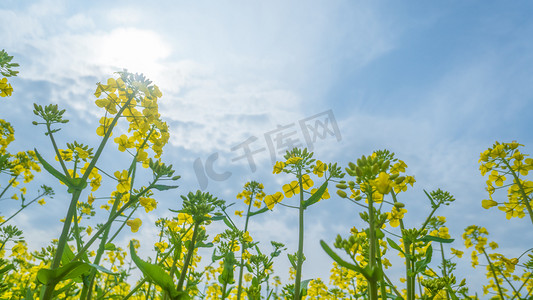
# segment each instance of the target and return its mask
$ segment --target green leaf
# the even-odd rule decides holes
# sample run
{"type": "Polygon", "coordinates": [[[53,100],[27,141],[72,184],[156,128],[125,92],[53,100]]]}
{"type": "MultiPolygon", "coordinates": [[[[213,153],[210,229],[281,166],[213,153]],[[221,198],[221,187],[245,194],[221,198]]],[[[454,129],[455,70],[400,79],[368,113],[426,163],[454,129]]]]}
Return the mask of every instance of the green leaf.
{"type": "Polygon", "coordinates": [[[307,289],[310,281],[314,280],[312,279],[307,279],[302,281],[301,280],[300,289],[300,295],[302,296],[306,296],[307,294],[307,289]]]}
{"type": "Polygon", "coordinates": [[[203,241],[199,241],[201,242],[196,243],[196,248],[210,248],[214,246],[214,244],[210,242],[208,243],[204,243],[203,241]]]}
{"type": "Polygon", "coordinates": [[[72,180],[72,184],[69,188],[67,192],[72,193],[76,190],[83,190],[86,186],[87,188],[87,182],[81,178],[73,178],[72,180]]]}
{"type": "Polygon", "coordinates": [[[235,231],[239,230],[229,221],[227,217],[226,216],[223,220],[226,225],[231,229],[235,231]]]}
{"type": "Polygon", "coordinates": [[[313,204],[319,201],[320,199],[323,195],[327,188],[328,182],[329,181],[325,181],[320,187],[311,197],[303,202],[303,205],[302,205],[304,209],[313,204]]]}
{"type": "Polygon", "coordinates": [[[58,171],[41,157],[41,156],[38,152],[34,147],[34,151],[38,160],[49,173],[61,181],[69,187],[71,186],[71,184],[67,177],[65,175],[58,171]]]}
{"type": "Polygon", "coordinates": [[[438,206],[434,201],[432,197],[430,195],[425,189],[424,192],[429,199],[431,203],[432,207],[433,208],[439,207],[438,206]]]}
{"type": "Polygon", "coordinates": [[[443,243],[451,243],[455,240],[453,239],[446,239],[434,236],[428,235],[425,236],[417,240],[426,242],[433,241],[443,243]]]}
{"type": "Polygon", "coordinates": [[[321,239],[320,244],[326,253],[338,264],[343,267],[353,270],[362,274],[366,279],[370,280],[371,278],[371,274],[369,274],[367,270],[355,265],[345,261],[336,254],[323,240],[322,241],[321,239]]]}
{"type": "Polygon", "coordinates": [[[115,244],[111,243],[106,243],[104,247],[104,250],[108,250],[112,251],[116,250],[116,248],[115,244]]]}
{"type": "Polygon", "coordinates": [[[293,255],[289,254],[287,254],[289,260],[291,264],[294,269],[297,269],[297,267],[293,257],[293,255]]]}
{"type": "Polygon", "coordinates": [[[11,271],[9,270],[14,270],[15,268],[13,264],[8,264],[8,265],[0,269],[0,275],[4,273],[11,271]]]}
{"type": "Polygon", "coordinates": [[[425,258],[423,260],[416,262],[415,267],[415,273],[418,273],[424,271],[429,263],[431,262],[432,256],[432,246],[430,245],[427,249],[425,254],[426,254],[425,258]]]}
{"type": "Polygon", "coordinates": [[[214,215],[216,216],[212,216],[210,219],[210,220],[215,221],[223,220],[226,217],[223,215],[214,215]]]}
{"type": "Polygon", "coordinates": [[[26,295],[24,299],[25,300],[31,300],[35,299],[33,297],[33,292],[31,288],[32,287],[28,287],[27,292],[26,290],[26,295]]]}
{"type": "Polygon", "coordinates": [[[224,266],[222,273],[218,277],[218,281],[222,284],[232,284],[235,282],[234,277],[234,265],[235,265],[237,261],[236,262],[235,256],[233,252],[229,252],[225,255],[223,264],[224,266]]]}
{"type": "Polygon", "coordinates": [[[89,272],[91,268],[89,264],[79,261],[75,261],[67,264],[62,267],[55,269],[40,269],[37,273],[37,279],[41,284],[46,284],[50,282],[57,282],[69,279],[78,277],[85,273],[89,272]]]}
{"type": "Polygon", "coordinates": [[[120,273],[113,272],[110,270],[106,268],[99,265],[88,263],[88,265],[104,273],[117,276],[120,273]]]}
{"type": "Polygon", "coordinates": [[[397,250],[399,251],[403,254],[405,254],[404,252],[396,242],[389,238],[387,238],[387,241],[392,248],[397,250]]]}
{"type": "Polygon", "coordinates": [[[166,273],[162,267],[154,264],[151,264],[140,259],[137,255],[134,248],[133,244],[130,240],[130,251],[132,259],[136,265],[143,273],[148,279],[152,281],[159,286],[169,294],[170,294],[171,298],[175,298],[179,297],[179,294],[170,275],[166,273]]]}
{"type": "Polygon", "coordinates": [[[456,294],[454,290],[452,289],[450,285],[449,284],[446,288],[446,289],[449,293],[450,297],[451,295],[452,300],[459,300],[459,299],[456,294]]]}
{"type": "Polygon", "coordinates": [[[62,265],[66,265],[72,261],[72,260],[75,256],[68,244],[67,244],[64,250],[61,260],[62,265]]]}
{"type": "Polygon", "coordinates": [[[160,191],[168,190],[171,189],[178,188],[177,184],[176,186],[162,185],[156,184],[151,187],[160,191]]]}
{"type": "Polygon", "coordinates": [[[263,213],[267,211],[268,211],[268,207],[265,207],[261,209],[256,211],[250,212],[248,215],[249,217],[263,213]]]}

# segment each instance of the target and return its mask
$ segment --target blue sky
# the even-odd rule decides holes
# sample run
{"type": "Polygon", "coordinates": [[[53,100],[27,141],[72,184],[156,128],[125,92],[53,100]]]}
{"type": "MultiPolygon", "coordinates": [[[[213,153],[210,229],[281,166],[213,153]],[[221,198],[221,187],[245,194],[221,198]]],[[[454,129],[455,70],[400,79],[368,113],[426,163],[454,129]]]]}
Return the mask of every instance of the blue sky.
{"type": "MultiPolygon", "coordinates": [[[[252,1],[211,2],[159,1],[155,6],[139,1],[22,1],[4,0],[0,5],[2,46],[21,64],[20,76],[11,80],[15,90],[13,97],[2,101],[0,117],[11,122],[16,130],[15,151],[35,146],[51,158],[50,146],[44,135],[37,134],[33,126],[32,103],[57,103],[66,110],[71,124],[60,132],[62,144],[75,140],[96,146],[98,140],[95,131],[101,111],[93,104],[95,83],[106,79],[123,68],[146,75],[161,87],[164,95],[160,103],[162,117],[171,127],[171,141],[164,153],[165,161],[173,164],[182,177],[179,190],[158,195],[159,207],[156,212],[139,214],[145,224],[135,238],[150,239],[156,230],[148,224],[160,216],[171,216],[165,208],[177,206],[178,195],[200,188],[193,166],[195,159],[205,162],[212,153],[219,153],[214,170],[232,172],[231,177],[223,181],[209,180],[207,190],[231,203],[246,181],[255,179],[264,182],[267,193],[279,190],[287,178],[271,175],[272,164],[268,150],[254,156],[257,169],[254,173],[245,160],[231,161],[240,154],[230,149],[252,137],[257,137],[251,148],[268,147],[263,136],[281,125],[298,125],[300,120],[331,110],[342,137],[340,141],[331,135],[316,141],[314,154],[321,160],[345,164],[378,149],[388,148],[409,165],[408,173],[416,176],[415,187],[403,196],[409,212],[405,218],[415,227],[430,209],[422,191],[443,188],[456,196],[456,204],[437,213],[448,218],[451,235],[458,239],[454,247],[462,249],[460,238],[463,228],[471,224],[485,225],[504,253],[517,256],[533,239],[528,219],[506,221],[503,212],[481,209],[481,201],[487,197],[477,163],[479,153],[497,141],[520,141],[528,154],[533,143],[531,116],[533,109],[533,22],[530,18],[533,6],[530,2],[462,1],[433,2],[337,1],[252,1]]],[[[318,239],[332,240],[336,234],[347,235],[350,227],[363,225],[358,218],[358,208],[334,197],[310,208],[307,214],[306,254],[310,263],[304,266],[304,278],[327,277],[331,263],[318,246],[318,239]]],[[[64,188],[40,175],[39,180],[55,186],[58,195],[44,207],[31,207],[15,221],[23,228],[30,245],[43,246],[59,234],[60,220],[66,212],[64,188]]],[[[291,253],[296,251],[296,212],[277,207],[274,212],[260,216],[250,231],[259,241],[273,239],[286,243],[291,253]]],[[[468,259],[462,259],[463,272],[476,288],[483,276],[480,272],[470,272],[468,259]]],[[[118,151],[103,160],[111,171],[125,166],[118,151]]],[[[278,260],[278,273],[283,278],[288,263],[285,256],[278,260]]],[[[147,256],[152,245],[142,246],[147,256]]],[[[298,138],[303,141],[302,131],[297,131],[298,138]]],[[[132,235],[123,235],[124,244],[132,235]]]]}

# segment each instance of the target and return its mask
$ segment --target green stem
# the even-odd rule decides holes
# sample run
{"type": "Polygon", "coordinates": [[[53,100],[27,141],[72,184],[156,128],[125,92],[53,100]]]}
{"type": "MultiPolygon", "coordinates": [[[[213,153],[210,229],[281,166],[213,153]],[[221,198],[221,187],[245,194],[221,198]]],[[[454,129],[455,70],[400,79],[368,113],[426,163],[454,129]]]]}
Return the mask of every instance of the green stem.
{"type": "Polygon", "coordinates": [[[178,292],[182,291],[187,272],[188,267],[192,259],[194,250],[195,249],[196,237],[197,237],[200,224],[199,223],[195,223],[193,231],[193,235],[191,239],[190,244],[187,250],[187,255],[184,262],[183,266],[178,283],[178,284],[177,288],[178,292]]]}
{"type": "MultiPolygon", "coordinates": [[[[59,266],[66,242],[72,219],[81,191],[75,188],[67,214],[61,235],[59,240],[58,245],[51,268],[54,269],[59,266]]],[[[113,129],[122,114],[133,98],[130,98],[114,117],[99,146],[95,154],[82,178],[86,182],[92,170],[96,164],[107,142],[111,135],[113,129]]],[[[46,125],[54,148],[67,178],[70,178],[70,174],[62,161],[58,148],[51,132],[49,124],[46,125]]],[[[52,281],[46,285],[45,291],[41,300],[47,300],[52,297],[53,291],[57,282],[52,281]]],[[[79,252],[74,259],[78,258],[83,252],[79,252]]],[[[87,250],[89,246],[87,244],[83,249],[87,250]]],[[[109,221],[105,226],[110,226],[109,221]]]]}
{"type": "Polygon", "coordinates": [[[101,234],[106,230],[106,227],[111,226],[112,222],[118,217],[122,215],[122,214],[128,207],[137,202],[138,198],[142,197],[144,194],[150,190],[158,179],[157,177],[153,183],[133,197],[130,196],[130,200],[125,204],[111,217],[108,220],[95,234],[85,245],[80,251],[73,259],[72,261],[75,261],[80,258],[80,257],[96,240],[99,236],[101,234]]]}
{"type": "MultiPolygon", "coordinates": [[[[244,254],[245,250],[246,242],[242,243],[241,255],[239,271],[238,289],[237,292],[237,300],[241,299],[242,288],[242,284],[244,265],[244,254]]],[[[248,224],[250,216],[249,216],[251,209],[252,201],[254,201],[254,193],[252,193],[250,197],[250,202],[248,205],[247,213],[245,223],[244,232],[246,232],[248,227],[248,224]]]]}
{"type": "Polygon", "coordinates": [[[226,298],[226,297],[227,281],[224,281],[222,289],[222,295],[221,300],[225,300],[226,298]]]}
{"type": "Polygon", "coordinates": [[[504,294],[499,284],[495,269],[490,259],[485,250],[486,249],[483,249],[483,253],[489,264],[491,272],[492,272],[494,279],[494,281],[497,286],[499,294],[501,298],[501,299],[505,299],[504,294]]]}
{"type": "MultiPolygon", "coordinates": [[[[111,230],[111,226],[107,226],[101,239],[99,247],[97,253],[93,262],[93,264],[98,265],[103,254],[105,250],[105,245],[106,245],[110,230],[111,230]]],[[[93,269],[90,274],[89,279],[90,284],[88,290],[87,299],[90,300],[92,297],[92,291],[94,286],[94,282],[96,274],[96,269],[93,269]]],[[[121,200],[122,194],[118,194],[115,198],[109,217],[111,217],[115,211],[116,211],[121,200]]]]}
{"type": "MultiPolygon", "coordinates": [[[[411,272],[413,263],[412,262],[408,255],[410,252],[411,244],[410,242],[403,233],[405,231],[405,227],[404,223],[402,219],[399,220],[403,240],[404,248],[404,253],[406,253],[405,258],[406,278],[407,300],[414,300],[414,281],[412,281],[412,276],[408,276],[411,272]]],[[[391,191],[392,198],[394,203],[397,203],[398,201],[394,192],[395,191],[391,191]]]]}
{"type": "Polygon", "coordinates": [[[300,300],[301,277],[303,261],[303,253],[304,231],[304,210],[303,203],[304,205],[303,192],[303,186],[301,170],[298,170],[298,182],[300,190],[299,219],[299,236],[298,243],[297,262],[297,266],[295,280],[294,289],[294,300],[300,300]]]}
{"type": "MultiPolygon", "coordinates": [[[[73,193],[71,202],[69,206],[62,231],[54,257],[51,267],[51,269],[55,269],[59,267],[65,246],[66,246],[71,223],[72,221],[78,200],[82,190],[75,189],[73,193]]],[[[51,299],[57,281],[54,280],[47,283],[45,289],[42,300],[46,300],[51,299]]]]}
{"type": "MultiPolygon", "coordinates": [[[[444,254],[443,243],[439,243],[440,245],[441,254],[442,262],[442,273],[444,278],[446,278],[448,277],[446,267],[446,262],[444,254]]],[[[450,297],[448,289],[446,289],[446,299],[450,299],[450,297]]]]}
{"type": "Polygon", "coordinates": [[[9,183],[6,187],[2,192],[1,194],[0,192],[0,200],[2,197],[6,192],[13,184],[19,176],[20,175],[18,175],[14,176],[10,181],[9,179],[9,183]]]}
{"type": "Polygon", "coordinates": [[[41,197],[47,194],[45,193],[43,193],[39,195],[27,204],[23,206],[16,212],[7,219],[4,222],[0,223],[0,227],[9,221],[17,215],[24,209],[29,206],[36,201],[41,197]]]}
{"type": "Polygon", "coordinates": [[[368,280],[370,300],[377,300],[378,298],[377,280],[374,278],[374,274],[376,267],[376,243],[377,243],[376,239],[374,213],[372,194],[371,192],[367,193],[367,197],[369,204],[369,237],[368,235],[369,243],[369,256],[368,258],[369,262],[368,266],[373,275],[368,280]]]}
{"type": "Polygon", "coordinates": [[[66,177],[70,179],[71,177],[59,151],[59,149],[57,145],[50,126],[51,124],[47,122],[46,125],[48,134],[52,143],[54,150],[57,156],[61,166],[66,176],[66,177]]]}

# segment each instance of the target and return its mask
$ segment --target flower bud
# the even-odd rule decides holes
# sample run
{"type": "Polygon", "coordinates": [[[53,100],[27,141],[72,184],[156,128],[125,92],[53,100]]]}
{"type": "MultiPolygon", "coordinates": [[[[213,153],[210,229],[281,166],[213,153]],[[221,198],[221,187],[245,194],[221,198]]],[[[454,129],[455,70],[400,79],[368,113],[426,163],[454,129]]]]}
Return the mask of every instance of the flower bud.
{"type": "Polygon", "coordinates": [[[399,176],[401,177],[396,178],[395,183],[397,184],[401,184],[405,179],[405,177],[403,176],[399,176]]]}
{"type": "Polygon", "coordinates": [[[399,209],[400,208],[406,207],[405,206],[405,204],[401,202],[396,202],[395,201],[394,206],[399,209]]]}
{"type": "Polygon", "coordinates": [[[388,170],[388,168],[390,164],[390,160],[386,160],[381,166],[381,170],[384,171],[388,170]]]}
{"type": "Polygon", "coordinates": [[[345,191],[341,190],[337,190],[337,194],[342,198],[347,198],[347,195],[345,191]]]}

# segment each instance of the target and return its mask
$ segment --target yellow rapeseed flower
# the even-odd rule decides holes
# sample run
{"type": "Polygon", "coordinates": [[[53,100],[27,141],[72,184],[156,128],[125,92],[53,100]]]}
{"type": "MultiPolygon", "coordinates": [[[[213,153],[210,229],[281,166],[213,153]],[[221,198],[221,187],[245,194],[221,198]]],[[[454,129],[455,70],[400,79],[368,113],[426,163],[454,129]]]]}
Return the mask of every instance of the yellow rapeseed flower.
{"type": "Polygon", "coordinates": [[[138,218],[135,219],[126,221],[126,224],[131,227],[131,231],[134,233],[138,231],[139,228],[142,224],[142,220],[138,218]]]}
{"type": "Polygon", "coordinates": [[[129,178],[127,169],[122,171],[123,172],[117,171],[114,174],[115,176],[118,181],[117,190],[120,193],[128,193],[131,187],[131,178],[129,178]]]}
{"type": "Polygon", "coordinates": [[[286,161],[287,166],[289,164],[296,164],[302,160],[302,158],[300,157],[292,157],[290,158],[286,161]]]}
{"type": "Polygon", "coordinates": [[[300,192],[300,188],[297,181],[296,181],[291,182],[291,183],[283,185],[282,189],[283,189],[285,196],[285,197],[289,198],[296,194],[297,194],[300,192]]]}
{"type": "Polygon", "coordinates": [[[266,205],[268,209],[272,210],[275,204],[280,203],[284,197],[284,195],[280,192],[276,192],[275,194],[271,195],[267,195],[264,199],[265,205],[266,205]]]}
{"type": "Polygon", "coordinates": [[[304,189],[306,190],[313,186],[314,184],[314,183],[308,174],[304,174],[302,177],[302,184],[304,189]]]}
{"type": "Polygon", "coordinates": [[[279,161],[274,165],[273,174],[277,174],[282,172],[283,168],[285,167],[285,163],[280,161],[279,161]]]}

